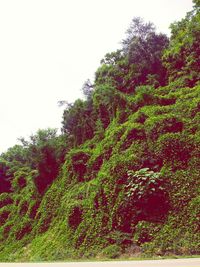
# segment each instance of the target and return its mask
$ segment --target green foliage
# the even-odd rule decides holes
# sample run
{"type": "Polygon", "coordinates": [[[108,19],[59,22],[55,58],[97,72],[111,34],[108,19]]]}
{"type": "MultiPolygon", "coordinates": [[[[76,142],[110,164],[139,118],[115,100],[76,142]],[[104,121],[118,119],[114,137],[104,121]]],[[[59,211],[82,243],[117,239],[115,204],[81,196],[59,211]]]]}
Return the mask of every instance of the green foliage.
{"type": "Polygon", "coordinates": [[[0,208],[4,207],[5,206],[13,204],[13,200],[11,196],[7,193],[3,193],[1,194],[0,195],[0,208]]]}
{"type": "Polygon", "coordinates": [[[164,134],[167,133],[173,133],[182,132],[183,128],[183,123],[181,119],[179,117],[171,115],[172,114],[165,114],[163,115],[157,116],[149,118],[145,123],[146,129],[147,134],[150,140],[156,140],[159,136],[164,134]]]}
{"type": "Polygon", "coordinates": [[[34,181],[40,194],[43,194],[46,189],[52,182],[58,174],[61,163],[63,163],[65,154],[67,149],[66,145],[66,137],[63,135],[57,136],[57,129],[50,129],[38,130],[35,135],[30,136],[30,140],[26,140],[23,138],[18,138],[22,145],[16,145],[1,155],[0,164],[0,174],[4,182],[2,192],[9,191],[11,182],[14,178],[16,172],[24,167],[28,168],[38,174],[35,178],[34,181]]]}
{"type": "Polygon", "coordinates": [[[38,170],[38,175],[35,179],[35,183],[38,189],[39,193],[43,194],[46,189],[52,182],[56,177],[58,175],[59,169],[60,164],[64,161],[64,154],[66,150],[65,139],[63,135],[58,137],[56,133],[58,131],[55,129],[47,129],[45,130],[40,130],[34,135],[30,137],[31,141],[28,145],[29,159],[32,168],[38,170]]]}
{"type": "Polygon", "coordinates": [[[82,220],[82,215],[83,211],[79,208],[81,207],[74,207],[72,211],[71,212],[71,213],[68,218],[68,223],[71,228],[76,229],[78,227],[82,220]]]}
{"type": "Polygon", "coordinates": [[[109,233],[106,237],[109,243],[112,244],[116,244],[122,248],[124,249],[125,248],[133,244],[132,235],[128,233],[124,233],[120,231],[113,231],[109,233]]]}
{"type": "Polygon", "coordinates": [[[131,124],[130,128],[126,127],[128,128],[127,130],[121,138],[121,150],[124,150],[130,147],[133,143],[137,141],[140,142],[144,141],[146,137],[144,129],[142,125],[136,123],[132,123],[134,124],[131,124]]]}
{"type": "Polygon", "coordinates": [[[14,179],[12,181],[12,188],[14,192],[18,193],[22,191],[27,188],[27,186],[32,190],[34,191],[35,189],[34,181],[34,177],[36,177],[37,173],[37,171],[33,171],[29,168],[28,167],[24,167],[17,170],[14,175],[14,179]]]}
{"type": "Polygon", "coordinates": [[[157,86],[165,84],[166,75],[166,71],[162,64],[161,58],[163,50],[168,46],[168,39],[166,35],[162,34],[156,34],[154,25],[151,23],[144,23],[142,19],[137,17],[132,20],[132,22],[127,32],[127,38],[123,42],[123,48],[124,52],[127,56],[129,64],[131,64],[132,72],[132,82],[135,86],[143,84],[151,84],[157,86]]]}
{"type": "Polygon", "coordinates": [[[184,169],[187,168],[187,165],[194,147],[194,142],[192,137],[191,136],[178,133],[169,133],[162,135],[159,139],[157,143],[156,152],[157,156],[163,159],[164,163],[171,164],[171,166],[174,170],[178,168],[184,169]]]}
{"type": "Polygon", "coordinates": [[[32,231],[32,227],[30,222],[24,225],[17,231],[15,237],[16,235],[16,240],[20,240],[26,235],[32,231]]]}
{"type": "Polygon", "coordinates": [[[162,34],[156,34],[155,29],[152,23],[144,23],[141,18],[134,18],[128,30],[126,39],[122,41],[122,49],[105,55],[105,58],[101,61],[101,65],[96,72],[95,79],[95,85],[104,85],[106,84],[114,87],[118,90],[125,93],[131,93],[135,91],[135,87],[139,85],[149,84],[157,87],[160,85],[164,85],[166,81],[166,71],[162,63],[161,59],[163,51],[168,45],[168,39],[166,35],[162,34]]]}
{"type": "Polygon", "coordinates": [[[20,145],[16,145],[8,149],[6,153],[2,153],[0,157],[0,177],[1,181],[0,188],[0,193],[6,192],[10,192],[11,188],[11,181],[14,174],[17,169],[22,167],[27,166],[27,151],[20,145]]]}
{"type": "Polygon", "coordinates": [[[114,244],[112,245],[111,245],[103,249],[101,253],[101,256],[111,259],[114,259],[120,256],[121,252],[121,250],[120,246],[119,246],[115,244],[114,244]]]}
{"type": "Polygon", "coordinates": [[[142,217],[147,220],[158,220],[158,221],[163,219],[163,216],[165,216],[169,208],[168,190],[168,182],[162,177],[161,173],[155,172],[148,169],[150,168],[143,168],[138,171],[134,172],[132,171],[128,171],[128,178],[126,186],[126,196],[131,204],[138,210],[138,213],[142,219],[142,217]]]}
{"type": "Polygon", "coordinates": [[[162,227],[162,224],[158,223],[154,223],[146,221],[140,221],[135,228],[134,238],[133,238],[135,242],[139,245],[143,244],[152,240],[153,240],[154,236],[159,232],[162,227]]]}
{"type": "Polygon", "coordinates": [[[0,211],[0,226],[4,225],[6,222],[9,216],[11,211],[10,212],[9,208],[5,207],[7,208],[1,208],[0,211]]]}
{"type": "Polygon", "coordinates": [[[149,168],[145,168],[136,172],[130,171],[128,173],[128,178],[129,176],[127,187],[126,185],[127,191],[127,196],[137,200],[144,198],[146,197],[144,196],[150,196],[155,193],[156,190],[163,190],[161,178],[161,174],[149,170],[149,168]]]}
{"type": "Polygon", "coordinates": [[[74,145],[79,145],[81,144],[88,139],[92,138],[94,134],[94,130],[95,120],[96,119],[95,115],[93,111],[92,99],[88,98],[85,102],[79,99],[74,102],[73,104],[69,104],[67,108],[64,111],[63,116],[63,120],[62,125],[63,123],[62,131],[68,135],[71,138],[74,145]]]}
{"type": "Polygon", "coordinates": [[[115,88],[106,84],[102,86],[98,86],[96,90],[95,91],[93,98],[94,103],[94,107],[98,114],[98,116],[102,124],[104,129],[107,128],[113,118],[115,117],[117,109],[118,103],[118,98],[119,100],[118,94],[115,89],[115,88]]]}
{"type": "Polygon", "coordinates": [[[185,18],[178,22],[171,24],[171,31],[172,33],[169,48],[165,52],[163,58],[164,63],[168,71],[170,81],[174,81],[180,78],[183,80],[185,85],[192,87],[198,82],[199,78],[199,68],[200,64],[199,59],[200,52],[199,47],[199,42],[200,34],[199,36],[200,28],[200,14],[198,10],[198,1],[196,1],[196,11],[194,10],[188,13],[185,18]]]}
{"type": "Polygon", "coordinates": [[[139,17],[133,20],[120,50],[106,54],[95,74],[94,85],[89,81],[85,82],[82,89],[85,99],[67,105],[63,115],[62,134],[58,136],[55,129],[39,130],[27,140],[20,138],[21,145],[16,145],[0,156],[0,261],[49,261],[96,257],[117,258],[123,253],[131,254],[135,252],[160,255],[172,254],[200,254],[199,220],[200,156],[200,85],[193,87],[199,80],[199,2],[194,0],[195,8],[183,20],[172,25],[172,35],[169,47],[167,37],[162,34],[157,34],[152,23],[144,23],[139,17]],[[166,85],[168,74],[171,82],[166,85]],[[162,61],[163,50],[168,46],[163,55],[164,67],[162,61]]]}

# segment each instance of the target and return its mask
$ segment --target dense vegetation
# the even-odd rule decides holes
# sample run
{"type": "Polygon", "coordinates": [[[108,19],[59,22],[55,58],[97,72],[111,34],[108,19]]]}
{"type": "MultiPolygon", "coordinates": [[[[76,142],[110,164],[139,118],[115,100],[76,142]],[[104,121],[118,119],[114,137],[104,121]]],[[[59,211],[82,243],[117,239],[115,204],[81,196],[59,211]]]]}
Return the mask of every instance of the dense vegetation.
{"type": "Polygon", "coordinates": [[[62,134],[58,136],[55,129],[40,130],[28,140],[20,137],[20,144],[9,149],[0,156],[0,261],[11,261],[65,260],[70,258],[93,257],[107,257],[114,258],[121,255],[132,256],[140,254],[151,255],[163,255],[174,254],[185,255],[200,254],[200,103],[200,0],[194,0],[194,9],[182,20],[171,25],[171,34],[170,41],[166,35],[156,33],[153,23],[146,23],[140,18],[134,18],[123,41],[121,50],[106,54],[95,74],[95,80],[93,84],[88,80],[83,84],[84,100],[79,99],[65,107],[62,124],[62,134]]]}

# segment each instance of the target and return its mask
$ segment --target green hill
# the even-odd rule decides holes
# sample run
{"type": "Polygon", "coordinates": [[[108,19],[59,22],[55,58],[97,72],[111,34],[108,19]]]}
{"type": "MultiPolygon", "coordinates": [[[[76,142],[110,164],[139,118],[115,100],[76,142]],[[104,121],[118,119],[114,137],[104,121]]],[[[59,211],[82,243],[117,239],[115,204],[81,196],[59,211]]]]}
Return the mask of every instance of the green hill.
{"type": "Polygon", "coordinates": [[[58,136],[54,129],[40,130],[28,140],[21,139],[21,145],[16,145],[0,156],[0,176],[1,182],[0,193],[0,261],[47,261],[101,257],[115,258],[120,256],[149,255],[187,255],[200,254],[200,88],[199,80],[200,52],[199,48],[200,34],[200,24],[199,1],[196,0],[194,8],[183,20],[171,25],[172,33],[170,40],[163,34],[157,34],[152,23],[145,23],[139,18],[133,19],[127,37],[122,43],[122,49],[106,55],[96,73],[94,84],[87,81],[83,87],[85,100],[77,100],[72,104],[68,104],[63,114],[62,135],[58,136]]]}

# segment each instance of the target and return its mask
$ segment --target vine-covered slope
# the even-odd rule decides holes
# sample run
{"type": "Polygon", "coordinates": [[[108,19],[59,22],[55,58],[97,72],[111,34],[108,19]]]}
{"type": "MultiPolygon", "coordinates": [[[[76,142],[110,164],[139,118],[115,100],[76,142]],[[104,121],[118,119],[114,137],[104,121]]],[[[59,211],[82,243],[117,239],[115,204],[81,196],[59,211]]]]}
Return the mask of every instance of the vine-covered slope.
{"type": "Polygon", "coordinates": [[[174,254],[185,255],[200,254],[200,100],[199,67],[200,53],[199,49],[200,33],[200,26],[199,0],[194,0],[194,9],[181,21],[171,25],[172,35],[170,41],[165,35],[156,33],[152,23],[145,24],[140,18],[133,19],[127,37],[122,43],[122,49],[106,55],[95,75],[94,85],[87,81],[83,88],[86,100],[79,100],[67,105],[63,115],[62,135],[57,136],[54,129],[40,130],[27,141],[21,138],[21,145],[17,145],[1,155],[0,160],[0,261],[44,261],[65,260],[75,258],[102,257],[115,258],[120,256],[131,257],[138,255],[163,255],[174,254]]]}

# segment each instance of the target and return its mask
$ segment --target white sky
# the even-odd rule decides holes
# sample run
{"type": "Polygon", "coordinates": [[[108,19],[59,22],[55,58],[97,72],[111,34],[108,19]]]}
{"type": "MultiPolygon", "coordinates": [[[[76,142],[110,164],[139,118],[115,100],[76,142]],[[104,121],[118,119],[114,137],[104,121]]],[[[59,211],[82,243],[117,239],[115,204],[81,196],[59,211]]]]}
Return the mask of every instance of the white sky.
{"type": "Polygon", "coordinates": [[[125,37],[125,33],[133,17],[138,16],[154,23],[159,31],[169,34],[168,28],[171,23],[184,17],[186,13],[192,9],[192,0],[0,0],[0,126],[0,153],[18,142],[16,138],[29,136],[40,128],[61,128],[62,114],[63,110],[56,105],[59,100],[65,100],[72,102],[81,96],[80,90],[85,80],[93,78],[94,73],[99,65],[100,61],[107,52],[114,51],[120,47],[119,43],[125,37]]]}

